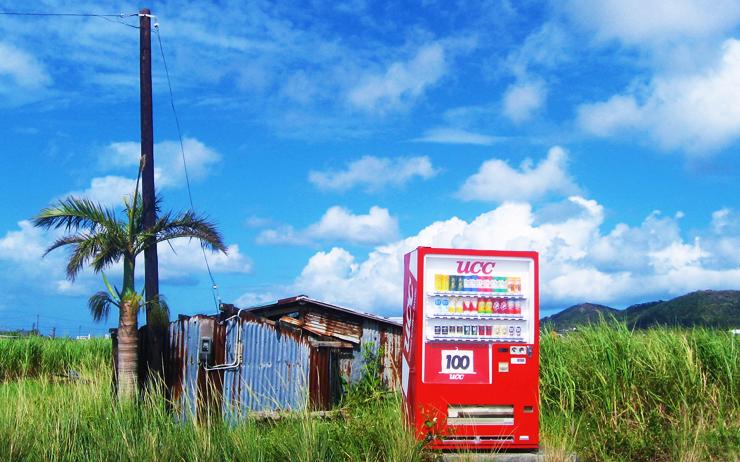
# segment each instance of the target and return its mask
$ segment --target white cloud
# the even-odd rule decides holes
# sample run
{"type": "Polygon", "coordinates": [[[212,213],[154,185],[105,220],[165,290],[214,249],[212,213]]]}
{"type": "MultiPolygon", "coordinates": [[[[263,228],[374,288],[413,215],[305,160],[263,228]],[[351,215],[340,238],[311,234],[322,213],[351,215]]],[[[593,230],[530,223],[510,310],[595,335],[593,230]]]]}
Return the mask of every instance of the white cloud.
{"type": "MultiPolygon", "coordinates": [[[[180,187],[185,185],[185,174],[179,142],[175,141],[163,141],[154,145],[155,181],[158,187],[180,187]]],[[[196,181],[206,178],[220,160],[220,155],[214,150],[195,138],[184,137],[183,142],[188,174],[191,181],[196,181]]],[[[139,165],[141,152],[139,142],[112,142],[100,155],[101,166],[106,169],[134,168],[134,175],[139,165]]]]}
{"type": "Polygon", "coordinates": [[[523,122],[529,120],[536,111],[542,107],[546,97],[546,90],[543,83],[538,81],[531,81],[511,85],[505,92],[503,100],[503,111],[505,116],[517,123],[523,122]]]}
{"type": "Polygon", "coordinates": [[[264,304],[278,300],[279,299],[269,292],[246,292],[241,295],[233,302],[235,306],[242,308],[254,306],[258,306],[264,304]]]}
{"type": "MultiPolygon", "coordinates": [[[[158,257],[160,265],[160,277],[164,280],[197,274],[204,276],[207,270],[201,248],[200,241],[193,239],[178,239],[170,242],[171,246],[166,243],[158,243],[158,257]]],[[[251,259],[242,253],[237,244],[227,245],[227,254],[206,251],[208,262],[212,272],[217,273],[251,273],[253,266],[251,259]]],[[[139,265],[143,270],[143,254],[139,265]]]]}
{"type": "Polygon", "coordinates": [[[651,213],[639,227],[632,227],[620,222],[610,232],[602,233],[604,218],[603,207],[595,201],[575,196],[568,200],[576,207],[570,215],[539,223],[532,205],[521,203],[506,203],[467,222],[455,217],[429,225],[415,235],[393,243],[377,247],[362,261],[346,250],[338,247],[316,253],[310,258],[290,289],[291,293],[304,293],[326,301],[377,312],[398,312],[401,292],[403,254],[419,246],[490,249],[534,250],[540,253],[541,299],[546,304],[558,303],[563,305],[586,301],[608,303],[616,306],[657,297],[680,295],[691,290],[735,288],[740,284],[740,260],[724,267],[713,260],[711,252],[705,249],[714,246],[720,237],[709,235],[701,236],[701,249],[698,240],[687,242],[682,238],[676,217],[663,218],[659,212],[651,213]]]}
{"type": "Polygon", "coordinates": [[[118,176],[109,175],[109,176],[93,178],[89,187],[84,190],[76,191],[71,191],[62,197],[74,196],[75,197],[83,197],[99,203],[105,206],[120,207],[123,202],[124,197],[129,197],[133,195],[136,183],[135,179],[126,178],[118,176]]]}
{"type": "Polygon", "coordinates": [[[481,145],[488,146],[500,140],[502,138],[483,134],[476,133],[461,129],[455,128],[435,128],[428,130],[420,137],[411,141],[447,144],[462,144],[481,145]]]}
{"type": "Polygon", "coordinates": [[[328,209],[317,223],[312,224],[302,231],[298,231],[289,226],[265,230],[258,235],[257,242],[261,244],[278,244],[301,245],[309,244],[316,241],[333,242],[341,241],[358,244],[376,244],[390,241],[397,238],[398,232],[398,223],[396,218],[391,215],[387,209],[375,206],[371,207],[367,215],[357,215],[340,206],[333,206],[328,209]]]}
{"type": "Polygon", "coordinates": [[[623,130],[630,130],[647,133],[666,149],[682,149],[692,152],[704,152],[722,147],[736,140],[740,134],[740,88],[737,83],[740,79],[740,41],[732,39],[724,42],[722,58],[707,70],[693,74],[659,77],[654,77],[648,86],[645,96],[630,93],[613,97],[606,102],[586,104],[579,108],[578,121],[582,128],[600,136],[611,136],[623,130]]]}
{"type": "Polygon", "coordinates": [[[712,228],[715,232],[720,233],[729,225],[729,218],[731,213],[730,209],[725,207],[721,209],[717,210],[712,213],[712,219],[711,224],[712,228]]]}
{"type": "Polygon", "coordinates": [[[297,230],[293,226],[286,225],[275,228],[262,230],[256,238],[256,243],[264,245],[270,245],[274,244],[283,245],[306,245],[311,243],[311,241],[305,233],[297,230]]]}
{"type": "Polygon", "coordinates": [[[52,80],[45,68],[35,57],[24,51],[19,49],[12,45],[4,42],[0,42],[0,93],[9,93],[15,89],[36,90],[43,88],[51,84],[52,80]]]}
{"type": "Polygon", "coordinates": [[[578,122],[581,127],[587,131],[599,136],[608,136],[616,133],[622,129],[628,127],[638,127],[642,118],[641,111],[634,97],[630,96],[616,95],[603,103],[587,104],[583,105],[578,108],[578,122]]]}
{"type": "Polygon", "coordinates": [[[640,0],[571,0],[562,5],[569,17],[581,26],[594,31],[600,40],[616,39],[627,44],[639,44],[700,37],[718,34],[731,29],[740,19],[740,5],[732,0],[654,0],[648,3],[640,0]]]}
{"type": "Polygon", "coordinates": [[[558,22],[552,21],[545,23],[538,29],[526,37],[521,46],[510,53],[506,59],[506,66],[517,79],[526,80],[532,69],[540,69],[547,70],[570,58],[568,51],[571,46],[571,36],[558,22]]]}
{"type": "Polygon", "coordinates": [[[441,44],[435,43],[421,48],[413,58],[406,62],[393,62],[384,73],[372,75],[364,78],[348,92],[348,101],[355,107],[368,111],[384,112],[402,108],[413,102],[425,92],[427,88],[438,82],[446,72],[445,52],[441,44]]]}
{"type": "Polygon", "coordinates": [[[377,191],[391,186],[398,187],[416,177],[428,179],[436,175],[437,171],[432,165],[431,160],[426,156],[389,158],[383,158],[372,156],[364,156],[357,160],[350,162],[344,170],[309,171],[309,181],[320,189],[325,190],[344,191],[358,186],[363,187],[368,191],[377,191]]]}
{"type": "Polygon", "coordinates": [[[391,215],[387,209],[372,205],[367,215],[355,215],[343,207],[335,206],[328,209],[319,222],[308,227],[307,234],[312,237],[323,240],[343,240],[356,243],[369,244],[384,242],[397,238],[398,228],[397,219],[391,215]]]}
{"type": "Polygon", "coordinates": [[[481,166],[478,172],[466,179],[456,194],[464,200],[502,201],[513,200],[527,201],[542,198],[549,194],[568,194],[576,192],[578,189],[567,171],[568,156],[565,150],[557,146],[550,149],[546,158],[534,167],[530,158],[523,161],[519,169],[512,168],[506,161],[495,159],[485,161],[481,166]]]}

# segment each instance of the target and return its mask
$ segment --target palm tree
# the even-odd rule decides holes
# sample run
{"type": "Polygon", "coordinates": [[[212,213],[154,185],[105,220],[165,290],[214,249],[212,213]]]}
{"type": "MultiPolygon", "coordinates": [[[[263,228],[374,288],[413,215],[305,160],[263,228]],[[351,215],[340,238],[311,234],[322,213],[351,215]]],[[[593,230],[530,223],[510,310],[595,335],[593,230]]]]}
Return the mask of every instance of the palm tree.
{"type": "MultiPolygon", "coordinates": [[[[106,279],[110,294],[99,291],[89,299],[89,307],[95,320],[107,318],[112,305],[119,308],[117,375],[119,396],[123,398],[134,396],[138,387],[138,312],[141,307],[142,297],[135,291],[135,258],[152,242],[157,243],[179,238],[197,238],[206,249],[227,253],[221,236],[212,223],[191,211],[175,214],[167,213],[159,217],[153,226],[145,229],[143,225],[143,208],[137,186],[133,198],[124,199],[125,220],[120,220],[113,209],[104,207],[88,199],[71,197],[59,201],[51,207],[43,209],[33,220],[34,225],[46,229],[64,229],[67,234],[54,242],[46,251],[45,255],[57,248],[71,246],[72,252],[67,264],[66,272],[68,279],[73,281],[84,266],[88,265],[97,273],[122,260],[123,264],[123,282],[121,291],[112,291],[106,279]]],[[[145,302],[158,307],[159,300],[145,302]]]]}

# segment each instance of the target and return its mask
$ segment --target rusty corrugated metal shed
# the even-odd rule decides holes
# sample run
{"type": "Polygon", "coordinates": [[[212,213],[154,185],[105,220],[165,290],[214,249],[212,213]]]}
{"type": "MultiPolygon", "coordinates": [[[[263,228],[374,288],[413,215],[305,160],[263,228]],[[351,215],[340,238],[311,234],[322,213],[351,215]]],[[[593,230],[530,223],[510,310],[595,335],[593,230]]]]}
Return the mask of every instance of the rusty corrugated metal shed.
{"type": "Polygon", "coordinates": [[[232,421],[243,419],[251,412],[310,409],[329,410],[339,399],[343,391],[343,378],[350,384],[360,379],[365,363],[363,348],[382,349],[381,370],[383,380],[390,388],[398,388],[400,381],[400,366],[401,325],[385,318],[358,312],[302,297],[294,297],[260,309],[247,311],[229,307],[219,316],[183,316],[170,324],[167,353],[166,380],[172,406],[181,419],[201,419],[211,414],[223,415],[232,421]],[[206,366],[199,357],[202,338],[213,338],[214,362],[206,366]]]}

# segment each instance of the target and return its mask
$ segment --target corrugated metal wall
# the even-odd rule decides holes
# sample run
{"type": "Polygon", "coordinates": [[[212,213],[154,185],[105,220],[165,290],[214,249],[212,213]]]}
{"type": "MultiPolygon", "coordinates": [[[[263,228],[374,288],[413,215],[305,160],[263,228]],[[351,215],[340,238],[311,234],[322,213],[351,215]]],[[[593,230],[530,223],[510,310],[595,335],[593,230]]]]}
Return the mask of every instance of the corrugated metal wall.
{"type": "Polygon", "coordinates": [[[170,323],[168,331],[169,341],[166,353],[167,357],[166,368],[166,381],[170,400],[176,413],[182,421],[193,417],[201,418],[210,412],[213,403],[219,401],[222,378],[219,372],[207,372],[199,363],[199,356],[200,338],[205,337],[213,337],[214,355],[214,361],[223,361],[224,354],[222,340],[225,330],[214,318],[206,316],[193,316],[170,323]]]}
{"type": "Polygon", "coordinates": [[[292,332],[277,329],[270,324],[242,319],[233,319],[228,322],[226,329],[226,362],[231,363],[236,360],[237,346],[237,331],[241,329],[241,347],[243,358],[241,367],[224,371],[223,398],[223,410],[225,415],[237,419],[246,417],[247,413],[254,411],[271,411],[283,409],[299,410],[304,408],[307,402],[307,389],[311,355],[307,340],[292,332]]]}
{"type": "Polygon", "coordinates": [[[383,355],[381,362],[381,371],[384,383],[391,389],[398,389],[400,385],[400,364],[401,342],[400,328],[392,331],[385,325],[372,320],[364,320],[362,327],[362,335],[359,345],[353,348],[351,355],[341,355],[339,361],[340,373],[351,383],[357,382],[361,377],[365,362],[363,352],[363,348],[371,348],[377,353],[382,347],[383,355]]]}

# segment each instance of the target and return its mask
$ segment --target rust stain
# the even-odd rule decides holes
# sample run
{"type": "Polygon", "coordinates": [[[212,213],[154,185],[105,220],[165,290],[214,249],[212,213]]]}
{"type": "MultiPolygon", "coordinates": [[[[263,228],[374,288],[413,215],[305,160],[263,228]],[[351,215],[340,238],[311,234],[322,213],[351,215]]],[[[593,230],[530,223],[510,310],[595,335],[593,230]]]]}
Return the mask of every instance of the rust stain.
{"type": "Polygon", "coordinates": [[[303,320],[305,328],[320,335],[334,337],[354,343],[359,345],[362,335],[362,326],[358,323],[350,320],[346,320],[330,317],[323,313],[310,311],[305,313],[303,320]]]}

